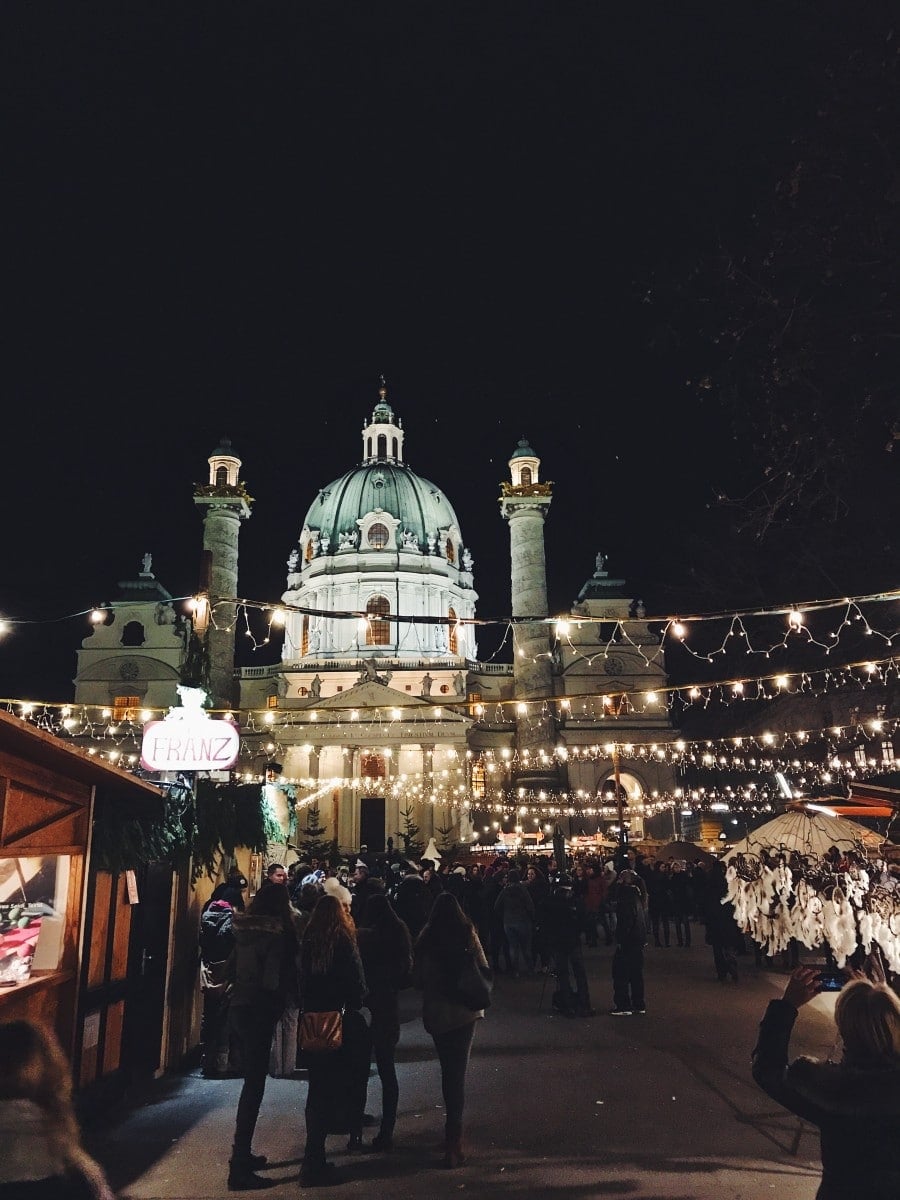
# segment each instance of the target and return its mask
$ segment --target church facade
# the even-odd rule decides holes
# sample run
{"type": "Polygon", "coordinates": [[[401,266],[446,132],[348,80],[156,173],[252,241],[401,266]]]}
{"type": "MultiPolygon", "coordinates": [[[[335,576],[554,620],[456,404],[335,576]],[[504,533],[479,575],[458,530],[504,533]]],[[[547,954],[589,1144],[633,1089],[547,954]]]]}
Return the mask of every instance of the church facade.
{"type": "MultiPolygon", "coordinates": [[[[567,615],[551,619],[548,612],[543,530],[554,487],[540,478],[541,460],[523,438],[509,460],[509,478],[500,484],[500,516],[509,523],[513,663],[480,663],[475,637],[475,562],[451,502],[439,485],[416,474],[406,461],[405,432],[382,387],[370,417],[362,426],[362,460],[313,496],[286,559],[285,587],[274,618],[284,627],[280,662],[234,670],[234,598],[238,596],[239,535],[252,503],[238,475],[242,464],[226,441],[209,458],[209,482],[195,489],[195,502],[202,513],[208,609],[194,617],[207,642],[213,707],[240,713],[245,769],[277,761],[301,808],[316,805],[327,835],[349,851],[363,845],[376,852],[413,823],[424,838],[477,844],[505,819],[531,839],[562,819],[591,831],[608,825],[621,797],[632,838],[641,835],[641,814],[655,792],[672,792],[671,769],[654,749],[671,739],[660,645],[622,579],[611,578],[602,555],[567,615]]],[[[82,644],[75,687],[75,702],[137,708],[178,703],[174,687],[191,639],[145,559],[141,586],[120,585],[120,594],[135,601],[126,611],[118,605],[82,644]]]]}

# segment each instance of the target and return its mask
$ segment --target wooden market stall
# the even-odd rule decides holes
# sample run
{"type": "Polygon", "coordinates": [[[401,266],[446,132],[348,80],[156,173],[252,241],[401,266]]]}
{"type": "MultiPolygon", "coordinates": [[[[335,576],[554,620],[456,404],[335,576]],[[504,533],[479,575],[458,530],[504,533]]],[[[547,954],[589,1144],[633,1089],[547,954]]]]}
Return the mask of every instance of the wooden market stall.
{"type": "MultiPolygon", "coordinates": [[[[134,913],[141,903],[136,880],[90,868],[91,831],[98,804],[120,806],[152,818],[163,811],[160,790],[0,710],[0,1022],[23,1018],[53,1027],[72,1062],[76,1086],[85,1087],[121,1069],[126,1055],[125,1033],[131,1000],[142,995],[141,961],[136,958],[134,913]]],[[[153,1041],[155,1030],[144,1026],[143,1039],[153,1041]]],[[[160,996],[160,1037],[164,997],[160,996]]]]}

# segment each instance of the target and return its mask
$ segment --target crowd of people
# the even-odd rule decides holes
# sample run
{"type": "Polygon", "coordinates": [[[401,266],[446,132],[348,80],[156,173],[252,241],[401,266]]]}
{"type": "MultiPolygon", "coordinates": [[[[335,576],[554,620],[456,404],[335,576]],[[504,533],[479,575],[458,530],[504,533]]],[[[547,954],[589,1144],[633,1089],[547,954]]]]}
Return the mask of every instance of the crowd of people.
{"type": "Polygon", "coordinates": [[[306,1142],[300,1183],[312,1187],[334,1178],[325,1153],[328,1134],[346,1134],[348,1151],[391,1152],[400,1096],[394,1056],[400,1034],[399,993],[412,985],[422,990],[424,1028],[432,1036],[440,1065],[445,1115],[444,1163],[450,1168],[464,1162],[463,1121],[465,1078],[476,1024],[485,1011],[462,1002],[457,978],[470,955],[488,980],[497,974],[512,980],[542,974],[553,978],[552,1005],[559,1014],[574,1018],[594,1017],[584,959],[584,948],[612,945],[612,1016],[645,1014],[644,952],[650,938],[657,947],[691,946],[691,923],[703,922],[719,978],[736,977],[735,956],[740,931],[727,928],[728,909],[720,904],[725,879],[718,864],[650,863],[630,850],[616,860],[579,856],[563,864],[540,857],[511,859],[501,853],[484,862],[411,861],[400,856],[360,856],[335,868],[317,860],[270,864],[263,884],[245,907],[248,880],[236,869],[215,889],[202,914],[199,939],[203,1004],[201,1035],[202,1070],[207,1077],[242,1076],[229,1176],[232,1191],[267,1187],[264,1156],[253,1153],[252,1142],[267,1076],[290,1077],[299,1067],[307,1070],[306,1142]],[[305,1053],[297,1044],[301,1012],[342,1012],[343,1043],[338,1053],[305,1053]],[[373,1057],[381,1087],[382,1111],[378,1134],[363,1146],[363,1123],[370,1066],[373,1057]]]}

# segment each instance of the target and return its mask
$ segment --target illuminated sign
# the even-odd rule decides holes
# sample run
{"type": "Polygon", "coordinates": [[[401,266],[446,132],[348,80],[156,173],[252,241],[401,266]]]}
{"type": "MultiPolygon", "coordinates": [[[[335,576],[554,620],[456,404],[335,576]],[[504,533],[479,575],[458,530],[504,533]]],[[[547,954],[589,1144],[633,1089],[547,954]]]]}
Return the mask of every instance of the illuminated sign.
{"type": "Polygon", "coordinates": [[[231,721],[200,717],[187,719],[168,719],[149,722],[144,726],[140,761],[145,769],[153,771],[181,770],[186,771],[209,770],[228,770],[238,758],[240,739],[238,726],[231,721]]]}

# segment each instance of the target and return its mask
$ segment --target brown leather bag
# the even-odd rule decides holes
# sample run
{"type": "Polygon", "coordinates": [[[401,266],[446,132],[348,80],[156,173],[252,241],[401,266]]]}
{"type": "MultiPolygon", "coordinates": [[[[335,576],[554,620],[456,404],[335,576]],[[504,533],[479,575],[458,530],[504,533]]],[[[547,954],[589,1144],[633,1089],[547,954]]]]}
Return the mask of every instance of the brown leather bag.
{"type": "Polygon", "coordinates": [[[298,1035],[299,1044],[301,1051],[311,1053],[331,1052],[340,1049],[342,1042],[342,1011],[327,1011],[319,1012],[311,1011],[301,1013],[298,1035]]]}

